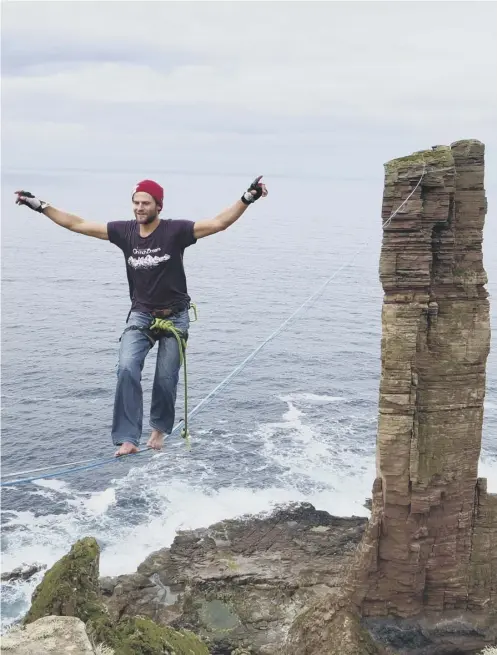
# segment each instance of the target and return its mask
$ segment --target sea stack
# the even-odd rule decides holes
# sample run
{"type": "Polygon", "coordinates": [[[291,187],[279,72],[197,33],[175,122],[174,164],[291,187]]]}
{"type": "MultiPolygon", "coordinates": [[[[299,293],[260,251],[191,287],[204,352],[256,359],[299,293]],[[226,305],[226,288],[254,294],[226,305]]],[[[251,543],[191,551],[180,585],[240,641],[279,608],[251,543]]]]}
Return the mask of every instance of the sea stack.
{"type": "Polygon", "coordinates": [[[383,236],[379,272],[384,294],[382,313],[381,370],[376,458],[370,518],[338,597],[328,594],[296,618],[288,634],[285,655],[349,655],[474,653],[497,642],[497,496],[487,493],[486,480],[478,477],[485,393],[486,364],[490,346],[489,304],[482,252],[483,229],[487,208],[484,185],[484,145],[477,140],[464,140],[397,159],[386,163],[382,215],[383,236]]]}
{"type": "Polygon", "coordinates": [[[483,231],[487,207],[484,184],[484,145],[476,140],[464,140],[390,161],[386,164],[382,213],[383,235],[379,272],[384,294],[382,313],[381,373],[377,443],[377,478],[374,485],[372,514],[377,523],[377,547],[371,563],[361,615],[411,617],[430,611],[486,609],[497,606],[497,497],[486,494],[486,481],[477,477],[481,444],[487,358],[490,346],[489,304],[482,250],[483,231]],[[409,197],[389,223],[387,218],[409,197]]]}

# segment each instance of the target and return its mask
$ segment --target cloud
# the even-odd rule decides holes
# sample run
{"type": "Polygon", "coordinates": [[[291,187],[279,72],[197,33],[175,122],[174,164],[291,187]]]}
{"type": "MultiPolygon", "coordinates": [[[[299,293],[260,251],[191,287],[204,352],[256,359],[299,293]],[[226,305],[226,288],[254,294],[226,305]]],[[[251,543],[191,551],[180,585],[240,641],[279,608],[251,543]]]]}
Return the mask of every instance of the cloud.
{"type": "Polygon", "coordinates": [[[293,144],[296,157],[322,147],[359,147],[357,135],[370,146],[381,140],[416,149],[431,145],[413,138],[434,139],[437,144],[471,136],[495,143],[496,85],[491,82],[495,77],[495,29],[497,9],[494,3],[420,2],[381,3],[377,2],[140,2],[16,2],[3,5],[3,106],[7,159],[20,166],[31,151],[30,160],[37,160],[47,139],[39,134],[49,121],[54,154],[66,160],[72,155],[79,161],[106,147],[101,159],[110,162],[124,151],[139,161],[144,144],[154,143],[161,148],[179,150],[200,160],[214,147],[229,157],[241,157],[241,147],[254,154],[258,147],[278,167],[293,144]]]}
{"type": "Polygon", "coordinates": [[[77,70],[67,70],[51,74],[6,78],[3,91],[9,97],[31,94],[38,97],[67,98],[80,102],[96,102],[111,105],[128,104],[138,108],[145,103],[158,105],[218,107],[233,110],[248,108],[253,111],[290,116],[348,116],[365,117],[378,121],[442,119],[447,112],[474,120],[488,120],[493,116],[494,85],[483,84],[478,73],[473,74],[468,65],[465,70],[430,67],[421,72],[416,61],[405,67],[403,75],[397,76],[397,62],[384,63],[381,69],[365,62],[353,70],[350,65],[342,69],[334,65],[323,76],[323,69],[301,65],[290,67],[273,65],[265,70],[242,64],[235,70],[228,70],[208,64],[182,65],[166,73],[145,65],[105,62],[81,65],[77,70]],[[461,75],[466,76],[465,93],[461,94],[458,80],[461,75]],[[437,102],[432,102],[435,88],[439,97],[437,102]]]}

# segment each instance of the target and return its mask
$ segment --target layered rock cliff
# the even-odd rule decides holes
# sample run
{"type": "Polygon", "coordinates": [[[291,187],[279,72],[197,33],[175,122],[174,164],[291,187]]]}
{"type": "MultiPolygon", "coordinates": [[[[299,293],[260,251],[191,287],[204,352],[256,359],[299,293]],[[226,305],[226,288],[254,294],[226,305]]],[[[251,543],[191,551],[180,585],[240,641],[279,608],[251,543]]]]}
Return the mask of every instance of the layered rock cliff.
{"type": "Polygon", "coordinates": [[[364,616],[414,616],[420,612],[497,607],[497,497],[487,496],[485,481],[478,478],[485,386],[485,369],[490,343],[489,301],[484,286],[487,280],[483,265],[482,242],[486,208],[484,184],[484,145],[474,140],[455,142],[450,148],[442,146],[387,163],[382,217],[385,222],[380,263],[380,279],[384,290],[382,356],[377,444],[377,475],[372,512],[379,517],[377,552],[369,572],[368,587],[362,605],[364,616]],[[413,195],[388,224],[389,216],[415,188],[413,195]]]}
{"type": "MultiPolygon", "coordinates": [[[[383,234],[379,271],[384,293],[382,315],[381,372],[377,442],[377,477],[373,485],[371,516],[343,589],[342,605],[350,599],[373,636],[391,652],[406,654],[474,653],[478,649],[497,642],[497,496],[487,493],[486,481],[477,476],[481,444],[486,362],[490,345],[489,305],[482,253],[482,239],[487,206],[484,187],[484,144],[469,139],[390,161],[386,164],[382,212],[383,234]]],[[[320,655],[335,653],[334,645],[323,629],[340,608],[336,598],[321,599],[294,623],[289,633],[286,654],[320,655]]]]}

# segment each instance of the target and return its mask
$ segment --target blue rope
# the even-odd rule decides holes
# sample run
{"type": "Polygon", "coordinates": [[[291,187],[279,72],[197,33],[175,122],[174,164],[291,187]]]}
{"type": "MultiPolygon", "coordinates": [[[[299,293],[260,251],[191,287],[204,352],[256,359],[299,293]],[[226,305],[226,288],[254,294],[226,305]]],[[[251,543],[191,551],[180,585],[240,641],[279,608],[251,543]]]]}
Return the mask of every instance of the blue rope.
{"type": "Polygon", "coordinates": [[[100,460],[97,458],[88,458],[86,459],[63,463],[55,463],[47,466],[31,469],[19,471],[8,473],[2,473],[2,479],[6,478],[35,473],[36,472],[53,470],[62,467],[70,467],[82,464],[95,463],[100,460]]]}
{"type": "MultiPolygon", "coordinates": [[[[292,319],[307,305],[317,298],[337,275],[354,261],[357,256],[368,244],[366,243],[353,254],[352,258],[340,267],[322,284],[320,288],[307,299],[272,333],[202,400],[191,411],[187,416],[189,420],[192,417],[239,373],[243,370],[248,363],[253,360],[262,349],[285,328],[292,319]]],[[[15,479],[7,482],[1,482],[0,486],[4,487],[25,484],[38,480],[64,476],[75,472],[93,469],[118,460],[147,452],[152,449],[148,447],[131,454],[98,460],[93,463],[60,470],[50,474],[15,479]]],[[[412,196],[420,185],[426,171],[426,164],[423,160],[423,168],[420,178],[411,192],[382,225],[383,230],[391,221],[412,196]]],[[[183,424],[185,420],[181,420],[173,429],[171,434],[177,431],[183,424]]]]}
{"type": "Polygon", "coordinates": [[[74,467],[63,470],[56,471],[53,473],[30,477],[20,478],[5,482],[1,482],[0,486],[4,487],[30,483],[42,479],[47,479],[57,477],[61,477],[75,472],[93,469],[104,465],[111,462],[115,462],[122,459],[147,452],[151,449],[148,447],[140,450],[136,453],[98,460],[93,463],[82,466],[74,467]]]}

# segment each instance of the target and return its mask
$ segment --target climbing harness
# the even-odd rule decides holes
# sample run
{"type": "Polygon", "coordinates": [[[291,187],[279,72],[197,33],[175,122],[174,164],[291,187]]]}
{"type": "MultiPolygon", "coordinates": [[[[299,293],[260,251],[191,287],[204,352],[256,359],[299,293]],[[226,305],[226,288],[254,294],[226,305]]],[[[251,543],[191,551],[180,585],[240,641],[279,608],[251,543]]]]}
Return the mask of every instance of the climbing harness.
{"type": "MultiPolygon", "coordinates": [[[[184,412],[183,427],[181,430],[180,435],[185,441],[187,448],[191,451],[190,436],[188,428],[188,381],[186,352],[188,337],[188,331],[184,332],[180,330],[176,327],[171,319],[167,319],[155,317],[149,327],[135,325],[131,325],[125,328],[123,335],[127,332],[133,330],[137,330],[143,333],[148,339],[152,349],[158,340],[165,338],[175,338],[178,345],[180,361],[180,368],[183,367],[184,375],[184,412]]],[[[195,304],[191,302],[190,306],[193,310],[195,318],[190,322],[196,322],[198,319],[197,308],[195,304]]]]}
{"type": "MultiPolygon", "coordinates": [[[[180,354],[182,351],[185,363],[185,416],[181,433],[187,441],[189,446],[187,423],[188,419],[192,417],[238,374],[252,360],[256,357],[259,352],[289,324],[291,320],[309,304],[315,300],[341,271],[353,262],[358,255],[369,243],[365,242],[352,256],[349,260],[343,264],[313,293],[272,333],[261,343],[228,375],[187,414],[186,407],[187,398],[186,389],[186,383],[187,379],[185,349],[180,348],[180,354]]],[[[20,478],[8,481],[1,481],[0,486],[12,486],[29,483],[37,480],[63,476],[75,472],[96,468],[112,462],[144,453],[152,450],[147,447],[133,454],[97,460],[82,460],[61,465],[55,465],[45,468],[53,468],[60,466],[68,467],[50,474],[20,478]]],[[[382,229],[386,228],[414,194],[420,185],[426,173],[426,163],[423,159],[423,169],[420,177],[416,184],[405,200],[391,214],[382,225],[382,229]]],[[[44,468],[21,471],[3,475],[2,478],[9,477],[45,470],[44,468]]],[[[173,429],[171,434],[177,431],[181,424],[181,420],[173,429]]],[[[193,305],[196,321],[197,315],[195,305],[193,305]]]]}

